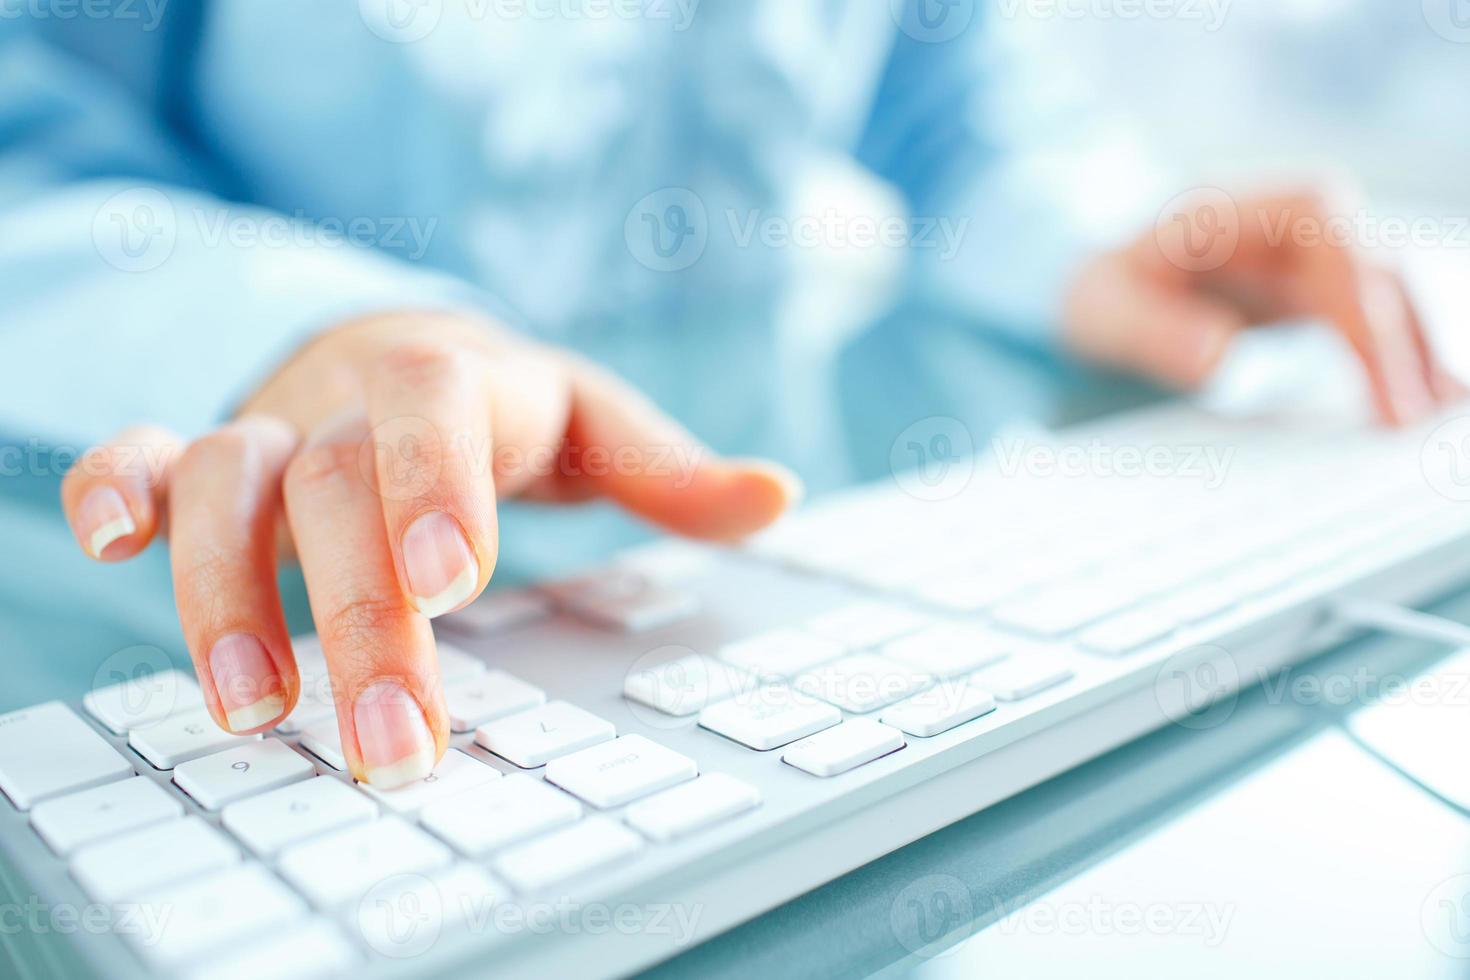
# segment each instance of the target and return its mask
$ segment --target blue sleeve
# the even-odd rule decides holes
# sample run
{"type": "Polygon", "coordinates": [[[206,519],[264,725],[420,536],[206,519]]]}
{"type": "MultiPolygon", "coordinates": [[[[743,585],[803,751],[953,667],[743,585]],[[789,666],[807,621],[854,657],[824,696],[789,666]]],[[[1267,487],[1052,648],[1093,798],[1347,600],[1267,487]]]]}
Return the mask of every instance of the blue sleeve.
{"type": "Polygon", "coordinates": [[[907,202],[914,234],[909,250],[908,304],[968,319],[1026,342],[1050,346],[1067,284],[1082,258],[1099,244],[1082,231],[1056,181],[1048,177],[1047,154],[1071,141],[1057,113],[1038,110],[1033,65],[1009,66],[1004,49],[983,22],[982,4],[942,4],[942,0],[908,0],[858,151],[859,161],[897,188],[907,202]],[[931,17],[942,10],[967,19],[957,36],[934,35],[931,17]]]}
{"type": "Polygon", "coordinates": [[[174,4],[152,29],[145,20],[8,21],[0,47],[0,355],[7,395],[0,407],[0,434],[61,443],[93,441],[128,423],[155,422],[192,435],[218,422],[309,335],[331,323],[376,309],[416,307],[485,309],[493,305],[470,287],[353,241],[349,230],[324,228],[239,203],[227,167],[190,143],[187,122],[189,64],[202,4],[174,4]]]}

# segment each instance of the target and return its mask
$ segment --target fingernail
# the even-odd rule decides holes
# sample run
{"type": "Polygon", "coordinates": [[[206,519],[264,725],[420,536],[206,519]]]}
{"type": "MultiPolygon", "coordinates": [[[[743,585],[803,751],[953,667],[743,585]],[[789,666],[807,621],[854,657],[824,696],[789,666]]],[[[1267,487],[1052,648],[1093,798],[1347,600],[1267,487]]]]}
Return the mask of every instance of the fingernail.
{"type": "Polygon", "coordinates": [[[209,665],[213,681],[225,713],[229,730],[236,733],[248,731],[277,719],[285,709],[284,685],[272,658],[258,639],[248,634],[232,634],[217,641],[209,653],[209,665]]]}
{"type": "Polygon", "coordinates": [[[91,555],[99,559],[110,544],[136,531],[136,525],[120,492],[109,486],[100,486],[89,492],[83,499],[78,508],[78,521],[91,555]]]}
{"type": "Polygon", "coordinates": [[[479,574],[478,563],[457,522],[443,512],[431,512],[416,519],[402,535],[402,549],[409,588],[418,609],[426,617],[433,618],[456,609],[470,598],[478,582],[479,574]]]}
{"type": "Polygon", "coordinates": [[[419,704],[397,683],[385,680],[376,682],[360,694],[354,706],[354,721],[366,782],[379,789],[392,789],[427,777],[432,771],[435,761],[435,743],[419,704]]]}

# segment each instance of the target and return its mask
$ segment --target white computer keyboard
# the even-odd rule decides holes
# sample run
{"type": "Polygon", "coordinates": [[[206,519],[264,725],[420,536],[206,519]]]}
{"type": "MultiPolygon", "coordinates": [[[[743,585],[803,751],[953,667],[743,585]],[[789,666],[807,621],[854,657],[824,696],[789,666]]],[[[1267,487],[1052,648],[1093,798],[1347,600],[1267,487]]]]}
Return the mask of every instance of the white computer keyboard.
{"type": "Polygon", "coordinates": [[[1171,407],[1053,437],[1026,437],[977,462],[955,459],[807,510],[736,552],[662,543],[571,581],[489,596],[436,626],[454,745],[430,780],[388,793],[356,785],[346,775],[323,657],[309,636],[296,643],[304,694],[294,713],[269,737],[234,738],[212,725],[192,677],[167,671],[86,692],[75,705],[53,702],[0,716],[0,845],[7,871],[48,902],[96,910],[103,927],[71,933],[67,975],[241,977],[620,974],[651,964],[922,835],[1165,723],[1191,724],[1208,705],[1345,635],[1324,612],[1341,595],[1419,602],[1470,579],[1470,495],[1433,425],[1407,434],[1221,422],[1171,407]]]}

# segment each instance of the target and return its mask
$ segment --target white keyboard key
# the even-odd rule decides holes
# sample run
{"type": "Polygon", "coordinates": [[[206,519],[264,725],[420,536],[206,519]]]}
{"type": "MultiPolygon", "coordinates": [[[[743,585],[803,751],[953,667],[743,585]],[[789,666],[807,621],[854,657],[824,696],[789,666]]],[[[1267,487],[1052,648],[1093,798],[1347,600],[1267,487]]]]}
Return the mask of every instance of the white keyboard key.
{"type": "Polygon", "coordinates": [[[788,747],[782,757],[782,761],[818,777],[829,777],[845,772],[903,748],[906,743],[900,732],[870,719],[857,718],[846,721],[839,725],[811,736],[788,747]]]}
{"type": "Polygon", "coordinates": [[[576,800],[539,780],[522,774],[511,775],[469,791],[454,798],[427,806],[420,815],[422,825],[467,856],[479,857],[522,840],[576,822],[581,816],[584,808],[576,800]]]}
{"type": "Polygon", "coordinates": [[[444,686],[452,731],[458,733],[469,732],[489,721],[543,704],[546,699],[542,690],[500,670],[489,670],[484,674],[444,686]]]}
{"type": "Polygon", "coordinates": [[[694,594],[659,586],[650,586],[636,595],[621,595],[593,594],[574,597],[566,601],[565,608],[574,615],[592,622],[628,633],[641,633],[661,628],[690,618],[698,613],[700,607],[698,599],[694,594]]]}
{"type": "Polygon", "coordinates": [[[847,650],[841,642],[798,629],[778,629],[723,646],[718,655],[720,659],[765,680],[787,679],[818,665],[842,656],[847,650]]]}
{"type": "Polygon", "coordinates": [[[144,932],[129,935],[147,959],[162,966],[179,966],[232,943],[256,938],[289,924],[307,912],[305,903],[260,865],[245,865],[141,896],[138,903],[145,908],[170,910],[157,937],[144,932]]]}
{"type": "Polygon", "coordinates": [[[625,678],[623,696],[630,700],[671,716],[682,717],[696,714],[709,704],[715,703],[756,685],[755,678],[728,664],[695,653],[665,663],[632,672],[625,678]]]}
{"type": "Polygon", "coordinates": [[[942,733],[995,710],[996,704],[994,697],[988,690],[962,681],[949,680],[941,682],[934,687],[885,710],[879,719],[884,723],[915,737],[931,737],[942,733]]]}
{"type": "Polygon", "coordinates": [[[1122,614],[1102,621],[1087,629],[1079,636],[1078,642],[1089,651],[1112,656],[1121,656],[1163,639],[1175,631],[1176,624],[1159,611],[1145,609],[1122,614]]]}
{"type": "Polygon", "coordinates": [[[31,825],[57,854],[65,856],[84,844],[149,825],[174,819],[183,815],[183,805],[149,779],[140,776],[109,783],[38,804],[31,813],[31,825]]]}
{"type": "Polygon", "coordinates": [[[615,807],[693,778],[699,773],[694,760],[655,743],[641,735],[630,734],[549,762],[546,768],[546,779],[599,808],[615,807]]]}
{"type": "Polygon", "coordinates": [[[375,952],[391,959],[408,959],[426,952],[438,941],[470,923],[485,925],[493,905],[511,898],[511,892],[480,868],[464,863],[427,875],[411,875],[386,879],[370,891],[370,900],[363,902],[350,917],[351,924],[364,944],[375,952]]]}
{"type": "Polygon", "coordinates": [[[251,741],[260,740],[260,735],[236,736],[220,728],[205,709],[201,708],[171,716],[150,726],[134,729],[129,735],[128,744],[158,770],[170,770],[183,763],[251,741]]]}
{"type": "Polygon", "coordinates": [[[993,620],[1002,626],[1045,637],[1057,637],[1067,634],[1124,608],[1133,601],[1119,585],[1095,578],[1049,588],[1033,595],[997,606],[992,613],[993,620]]]}
{"type": "Polygon", "coordinates": [[[314,775],[316,769],[311,762],[281,741],[272,739],[252,742],[218,753],[181,764],[174,771],[174,782],[206,810],[217,810],[227,804],[251,795],[264,792],[314,775]]]}
{"type": "Polygon", "coordinates": [[[1208,619],[1234,607],[1240,599],[1239,594],[1228,587],[1228,578],[1223,581],[1214,581],[1203,583],[1164,597],[1149,607],[1157,610],[1166,618],[1183,625],[1191,625],[1208,619]]]}
{"type": "Polygon", "coordinates": [[[360,899],[370,888],[392,875],[430,872],[451,863],[451,852],[442,844],[396,817],[389,816],[369,823],[355,825],[294,846],[283,852],[278,863],[281,873],[318,907],[329,908],[360,899]]]}
{"type": "Polygon", "coordinates": [[[82,699],[86,711],[115,734],[123,735],[132,729],[152,724],[172,714],[203,706],[202,695],[194,678],[180,671],[168,670],[122,681],[116,684],[90,691],[82,699]]]}
{"type": "Polygon", "coordinates": [[[986,569],[949,575],[922,581],[907,590],[918,600],[943,609],[961,613],[980,612],[1024,589],[1026,584],[1013,574],[1013,569],[986,569]]]}
{"type": "Polygon", "coordinates": [[[428,804],[453,797],[468,790],[500,778],[502,774],[496,769],[456,749],[450,749],[426,778],[391,790],[381,790],[366,784],[359,784],[359,788],[390,810],[405,815],[414,813],[428,804]]]}
{"type": "Polygon", "coordinates": [[[1007,639],[982,628],[958,624],[942,624],[887,643],[878,652],[885,658],[938,678],[950,678],[967,674],[1006,657],[1014,645],[1007,639]]]}
{"type": "Polygon", "coordinates": [[[805,626],[810,632],[836,640],[850,649],[874,647],[905,634],[915,632],[931,624],[932,620],[922,613],[894,604],[874,601],[850,605],[813,618],[805,626]]]}
{"type": "Polygon", "coordinates": [[[558,757],[611,740],[616,735],[613,724],[565,701],[554,701],[545,705],[480,726],[476,731],[475,743],[522,768],[537,768],[558,757]]]}
{"type": "Polygon", "coordinates": [[[0,789],[18,809],[27,810],[44,799],[133,775],[132,765],[100,735],[60,702],[50,702],[0,715],[0,789]]]}
{"type": "Polygon", "coordinates": [[[263,976],[276,980],[324,980],[345,975],[357,963],[356,953],[337,928],[325,920],[318,919],[305,924],[277,930],[268,937],[256,937],[247,945],[232,948],[228,957],[211,958],[184,976],[189,980],[260,980],[263,976]]]}
{"type": "Polygon", "coordinates": [[[444,625],[464,634],[482,637],[504,632],[543,619],[549,615],[552,603],[548,596],[534,590],[511,590],[486,593],[474,602],[443,620],[444,625]]]}
{"type": "Polygon", "coordinates": [[[991,692],[999,702],[1012,702],[1025,699],[1062,683],[1073,676],[1074,671],[1058,659],[1043,653],[1021,654],[972,675],[971,683],[991,692]]]}
{"type": "Polygon", "coordinates": [[[636,853],[644,845],[638,835],[611,818],[594,815],[570,827],[558,831],[506,852],[493,865],[494,870],[519,891],[531,891],[600,868],[636,853]]]}
{"type": "Polygon", "coordinates": [[[794,683],[799,690],[851,712],[860,714],[876,710],[915,694],[933,684],[933,678],[912,668],[870,653],[858,653],[817,668],[798,677],[794,683]]]}
{"type": "Polygon", "coordinates": [[[763,687],[705,709],[699,717],[699,726],[760,751],[767,751],[835,725],[841,721],[841,712],[835,707],[783,685],[772,685],[763,687]]]}
{"type": "Polygon", "coordinates": [[[711,773],[631,805],[624,815],[628,823],[654,841],[663,842],[694,832],[757,807],[762,799],[756,787],[723,773],[711,773]]]}
{"type": "Polygon", "coordinates": [[[240,861],[240,850],[217,830],[199,817],[187,817],[182,819],[154,825],[117,837],[85,846],[77,851],[70,864],[72,874],[90,896],[101,902],[135,900],[145,893],[187,877],[228,867],[240,861]]]}
{"type": "Polygon", "coordinates": [[[301,732],[300,742],[302,747],[316,756],[336,771],[346,771],[347,767],[342,747],[338,718],[333,714],[314,721],[301,732]]]}
{"type": "Polygon", "coordinates": [[[436,639],[436,651],[442,684],[450,684],[485,673],[488,669],[485,661],[446,641],[436,639]]]}
{"type": "Polygon", "coordinates": [[[328,831],[376,819],[378,807],[362,794],[338,779],[323,776],[308,779],[226,806],[221,812],[221,824],[258,856],[270,857],[287,847],[328,831]]]}
{"type": "Polygon", "coordinates": [[[303,692],[297,705],[289,715],[278,724],[274,730],[280,734],[290,735],[300,733],[318,721],[328,718],[335,718],[335,713],[333,708],[314,699],[308,700],[306,692],[306,679],[303,677],[303,692]]]}

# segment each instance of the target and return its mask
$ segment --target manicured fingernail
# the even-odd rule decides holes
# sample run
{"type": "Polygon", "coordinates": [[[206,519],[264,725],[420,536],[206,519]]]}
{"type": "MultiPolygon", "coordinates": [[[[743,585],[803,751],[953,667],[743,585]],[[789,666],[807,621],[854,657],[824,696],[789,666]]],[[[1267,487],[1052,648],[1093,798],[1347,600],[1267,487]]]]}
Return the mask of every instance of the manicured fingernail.
{"type": "Polygon", "coordinates": [[[402,549],[409,588],[418,609],[426,617],[433,618],[456,609],[470,598],[478,582],[479,574],[478,563],[457,522],[443,512],[431,512],[416,519],[402,535],[402,549]]]}
{"type": "Polygon", "coordinates": [[[121,493],[111,486],[100,486],[89,492],[82,500],[78,508],[78,521],[91,555],[99,559],[110,544],[136,531],[136,524],[121,493]]]}
{"type": "Polygon", "coordinates": [[[213,681],[225,713],[229,730],[238,733],[248,731],[275,720],[284,712],[285,696],[283,682],[270,655],[258,639],[248,634],[231,634],[217,641],[209,653],[209,665],[213,681]]]}
{"type": "Polygon", "coordinates": [[[380,789],[392,789],[427,777],[432,771],[435,761],[435,742],[419,705],[400,684],[385,680],[376,682],[361,693],[354,706],[354,723],[366,782],[380,789]]]}

